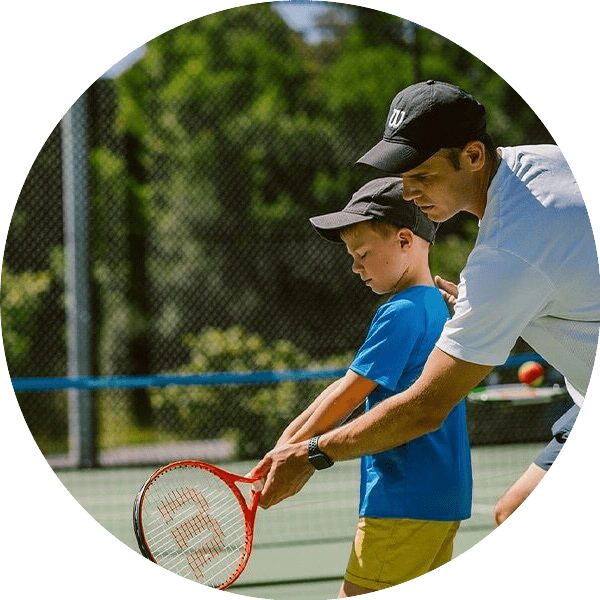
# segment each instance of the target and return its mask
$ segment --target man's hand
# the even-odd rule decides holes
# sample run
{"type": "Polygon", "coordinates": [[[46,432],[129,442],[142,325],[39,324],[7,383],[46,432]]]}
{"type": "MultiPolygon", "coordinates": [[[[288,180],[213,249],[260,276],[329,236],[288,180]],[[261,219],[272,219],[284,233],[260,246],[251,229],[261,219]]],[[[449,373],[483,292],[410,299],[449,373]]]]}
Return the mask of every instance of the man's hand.
{"type": "Polygon", "coordinates": [[[435,284],[440,290],[448,307],[450,314],[453,315],[454,313],[454,308],[458,295],[458,287],[455,283],[448,281],[444,279],[439,276],[435,276],[434,280],[435,284]]]}
{"type": "Polygon", "coordinates": [[[313,474],[315,469],[308,461],[308,451],[306,441],[294,444],[286,444],[276,447],[267,454],[249,474],[249,476],[259,476],[265,478],[265,481],[259,504],[262,508],[266,509],[299,492],[313,474]]]}

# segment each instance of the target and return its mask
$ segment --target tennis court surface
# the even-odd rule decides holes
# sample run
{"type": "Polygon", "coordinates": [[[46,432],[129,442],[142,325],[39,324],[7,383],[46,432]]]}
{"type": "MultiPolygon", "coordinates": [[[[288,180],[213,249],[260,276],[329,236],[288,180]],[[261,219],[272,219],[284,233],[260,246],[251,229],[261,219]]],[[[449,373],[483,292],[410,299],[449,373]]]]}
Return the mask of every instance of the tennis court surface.
{"type": "MultiPolygon", "coordinates": [[[[258,510],[253,551],[246,570],[229,591],[251,597],[292,600],[327,599],[336,597],[345,568],[357,520],[358,476],[358,461],[336,463],[334,469],[316,473],[299,494],[266,511],[258,510]]],[[[132,526],[132,506],[137,491],[154,469],[147,466],[132,468],[113,468],[82,470],[56,470],[57,476],[78,502],[106,529],[135,552],[139,553],[132,526]]],[[[477,446],[472,449],[474,476],[474,497],[473,516],[462,524],[455,543],[455,557],[471,548],[493,530],[492,509],[497,499],[527,467],[544,444],[539,443],[477,446]]],[[[244,475],[255,463],[225,463],[228,470],[244,475]]]]}

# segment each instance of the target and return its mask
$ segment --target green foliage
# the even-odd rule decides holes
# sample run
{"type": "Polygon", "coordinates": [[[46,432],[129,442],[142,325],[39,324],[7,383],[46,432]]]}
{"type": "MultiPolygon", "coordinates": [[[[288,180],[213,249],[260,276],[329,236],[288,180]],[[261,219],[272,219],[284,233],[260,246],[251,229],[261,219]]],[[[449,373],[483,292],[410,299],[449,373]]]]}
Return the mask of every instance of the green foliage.
{"type": "MultiPolygon", "coordinates": [[[[355,160],[380,139],[390,102],[400,89],[416,81],[432,78],[454,82],[472,91],[487,107],[490,132],[499,145],[551,142],[551,136],[523,100],[505,81],[470,53],[437,34],[392,15],[355,6],[334,4],[321,23],[330,36],[318,46],[308,46],[267,3],[238,7],[191,21],[150,41],[144,58],[115,81],[99,80],[88,91],[91,203],[90,226],[94,371],[101,375],[297,368],[356,349],[378,300],[351,272],[344,248],[320,240],[307,221],[312,216],[339,209],[365,180],[382,174],[352,168],[355,160]]],[[[39,154],[19,198],[7,240],[2,285],[2,328],[12,375],[62,375],[66,370],[63,287],[60,269],[62,243],[60,128],[56,128],[39,154]]],[[[270,445],[285,424],[317,391],[308,384],[293,383],[274,387],[204,388],[190,390],[132,391],[123,403],[134,408],[121,420],[144,436],[160,416],[170,436],[235,436],[241,457],[259,453],[270,445]],[[244,415],[257,426],[255,434],[239,424],[244,415]]],[[[477,234],[477,223],[463,215],[441,224],[431,255],[431,271],[456,282],[477,234]]],[[[114,405],[106,401],[106,425],[115,417],[114,405]]]]}
{"type": "Polygon", "coordinates": [[[440,243],[436,242],[432,247],[430,253],[430,267],[432,274],[441,276],[445,279],[458,283],[460,273],[466,263],[468,256],[474,245],[477,234],[477,224],[471,219],[465,219],[459,233],[451,231],[445,235],[440,243]]]}
{"type": "MultiPolygon", "coordinates": [[[[180,387],[152,390],[151,401],[156,420],[174,432],[183,432],[196,439],[206,439],[226,437],[235,441],[237,458],[257,458],[270,449],[289,422],[313,400],[324,387],[324,383],[288,381],[271,385],[236,385],[180,387]]],[[[188,336],[185,341],[190,353],[189,362],[180,369],[181,373],[245,372],[315,368],[309,357],[288,341],[280,340],[268,345],[259,335],[246,332],[243,328],[237,326],[224,330],[208,328],[198,335],[188,336]]],[[[328,361],[329,367],[347,365],[347,356],[328,361]]]]}
{"type": "MultiPolygon", "coordinates": [[[[14,376],[34,376],[40,374],[39,368],[46,364],[43,349],[39,346],[45,326],[45,308],[53,303],[54,274],[51,270],[36,272],[13,273],[5,263],[2,270],[2,284],[0,292],[0,302],[2,309],[2,336],[9,372],[14,376]]],[[[41,406],[35,401],[40,397],[33,393],[19,393],[18,399],[21,410],[40,448],[45,452],[66,451],[67,421],[64,400],[64,393],[47,393],[41,406]]],[[[60,258],[55,251],[50,262],[60,263],[60,258]]]]}
{"type": "Polygon", "coordinates": [[[31,358],[31,352],[34,342],[32,334],[38,326],[38,321],[44,302],[52,281],[52,275],[50,271],[13,273],[4,265],[2,272],[2,285],[0,293],[0,301],[2,308],[2,334],[7,361],[11,372],[21,373],[26,369],[31,358]]]}
{"type": "MultiPolygon", "coordinates": [[[[96,267],[98,274],[118,274],[124,285],[120,302],[104,283],[100,291],[101,309],[107,317],[99,337],[101,370],[112,370],[115,360],[148,371],[156,368],[122,356],[133,352],[139,343],[166,349],[159,368],[178,368],[185,354],[182,337],[210,325],[224,329],[239,323],[269,340],[285,337],[313,356],[326,356],[355,346],[376,300],[358,288],[338,248],[327,248],[308,226],[308,217],[340,208],[364,179],[381,175],[352,170],[352,163],[380,137],[391,98],[417,76],[451,80],[474,90],[488,106],[492,131],[515,142],[519,126],[510,116],[529,114],[503,81],[475,57],[443,37],[391,15],[358,7],[337,5],[325,24],[333,35],[324,54],[308,49],[267,4],[237,7],[184,24],[150,41],[146,57],[117,80],[116,130],[127,140],[127,155],[121,161],[114,152],[96,151],[95,167],[100,189],[120,189],[124,197],[103,193],[96,207],[99,215],[107,214],[107,206],[115,206],[116,213],[100,221],[110,227],[138,228],[116,269],[96,267]],[[144,342],[136,332],[145,327],[148,339],[144,342]],[[268,320],[264,318],[264,306],[273,306],[268,320]]],[[[474,231],[458,221],[441,225],[432,258],[435,271],[456,280],[474,238],[474,231]]],[[[118,248],[111,236],[99,236],[97,244],[113,244],[113,255],[118,248]]],[[[99,250],[97,264],[112,253],[99,250]]]]}

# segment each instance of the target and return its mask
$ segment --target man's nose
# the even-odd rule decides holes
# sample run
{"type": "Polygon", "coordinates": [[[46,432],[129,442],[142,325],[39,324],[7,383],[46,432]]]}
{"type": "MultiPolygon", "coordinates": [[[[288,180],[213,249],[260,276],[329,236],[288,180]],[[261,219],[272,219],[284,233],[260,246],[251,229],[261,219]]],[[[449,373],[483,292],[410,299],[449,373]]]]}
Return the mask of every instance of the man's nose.
{"type": "Polygon", "coordinates": [[[413,184],[409,182],[403,181],[403,196],[404,200],[408,201],[412,201],[421,196],[421,192],[419,188],[413,184]]]}

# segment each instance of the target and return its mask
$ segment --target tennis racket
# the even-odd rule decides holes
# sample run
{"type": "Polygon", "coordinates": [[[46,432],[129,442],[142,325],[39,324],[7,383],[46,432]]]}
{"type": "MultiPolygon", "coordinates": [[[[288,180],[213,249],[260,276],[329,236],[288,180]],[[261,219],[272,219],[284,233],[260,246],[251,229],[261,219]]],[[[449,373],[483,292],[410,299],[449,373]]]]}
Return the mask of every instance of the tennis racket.
{"type": "Polygon", "coordinates": [[[248,561],[251,551],[255,518],[260,496],[258,478],[252,479],[232,474],[212,465],[197,461],[185,460],[165,465],[153,473],[139,491],[134,504],[133,519],[134,529],[140,550],[145,557],[170,571],[197,582],[218,589],[226,589],[240,576],[248,561]]]}

